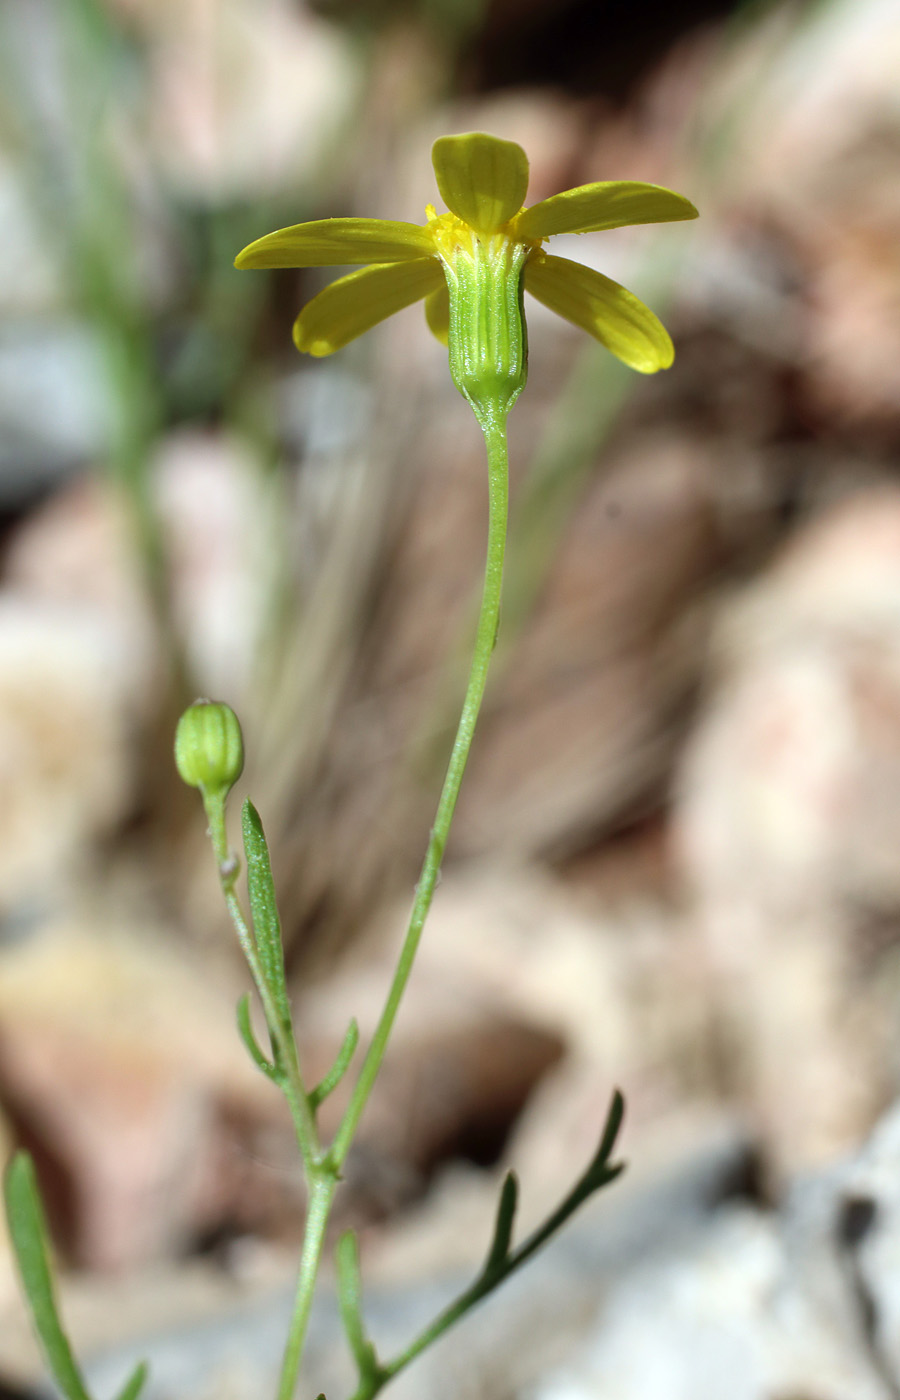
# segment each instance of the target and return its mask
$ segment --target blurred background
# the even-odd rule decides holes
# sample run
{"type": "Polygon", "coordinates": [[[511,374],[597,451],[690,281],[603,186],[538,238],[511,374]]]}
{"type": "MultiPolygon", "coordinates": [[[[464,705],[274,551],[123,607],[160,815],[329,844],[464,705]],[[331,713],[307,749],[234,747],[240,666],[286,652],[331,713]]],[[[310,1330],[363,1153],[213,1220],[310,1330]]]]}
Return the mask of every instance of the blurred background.
{"type": "MultiPolygon", "coordinates": [[[[328,361],[300,360],[289,340],[293,316],[332,272],[235,273],[234,254],[273,227],[341,213],[424,221],[436,136],[475,128],[521,142],[531,158],[530,202],[591,179],[643,179],[677,188],[700,207],[697,224],[607,232],[554,246],[622,281],[663,315],[677,345],[674,368],[645,380],[531,301],[529,384],[511,419],[514,500],[502,641],[439,893],[390,1056],[349,1166],[336,1224],[359,1229],[375,1334],[390,1352],[480,1265],[503,1172],[513,1164],[523,1181],[522,1228],[550,1211],[591,1156],[614,1084],[627,1094],[626,1178],[590,1205],[554,1247],[391,1392],[427,1400],[893,1400],[900,1394],[900,669],[900,13],[895,0],[629,0],[2,0],[0,41],[0,1144],[34,1152],[63,1264],[66,1313],[101,1394],[145,1353],[155,1369],[147,1400],[248,1400],[272,1392],[304,1212],[287,1113],[236,1040],[233,1007],[247,980],[220,904],[199,803],[175,778],[170,747],[177,713],[199,693],[230,701],[243,717],[248,758],[240,788],[262,811],[273,852],[304,1055],[312,1080],[331,1062],[351,1014],[370,1032],[389,978],[455,723],[480,581],[487,509],[483,444],[416,306],[328,361]]],[[[0,1376],[12,1394],[45,1394],[5,1243],[0,1245],[0,1376]]],[[[313,1327],[308,1391],[347,1394],[353,1381],[327,1300],[313,1327]]]]}

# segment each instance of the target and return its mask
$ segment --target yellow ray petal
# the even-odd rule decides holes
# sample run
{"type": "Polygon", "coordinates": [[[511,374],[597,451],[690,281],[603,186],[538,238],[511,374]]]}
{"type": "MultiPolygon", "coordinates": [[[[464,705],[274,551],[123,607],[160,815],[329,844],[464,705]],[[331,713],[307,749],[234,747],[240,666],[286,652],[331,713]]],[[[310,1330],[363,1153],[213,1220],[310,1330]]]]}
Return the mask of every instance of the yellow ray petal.
{"type": "Polygon", "coordinates": [[[674,358],[674,349],[668,333],[653,312],[628,290],[596,271],[566,259],[543,254],[531,257],[525,265],[524,282],[527,290],[549,308],[592,334],[618,358],[634,369],[644,373],[651,373],[670,366],[674,358]]]}
{"type": "Polygon", "coordinates": [[[366,263],[392,263],[421,258],[434,252],[433,242],[426,228],[410,223],[367,218],[335,218],[304,223],[277,230],[251,243],[238,254],[234,264],[238,269],[301,267],[366,263]]]}
{"type": "Polygon", "coordinates": [[[306,305],[294,325],[294,342],[299,350],[317,356],[325,356],[339,349],[388,316],[434,291],[443,283],[444,276],[440,263],[433,257],[398,264],[368,267],[346,275],[327,287],[306,305]]]}
{"type": "Polygon", "coordinates": [[[589,232],[631,225],[692,219],[698,217],[698,212],[693,204],[683,196],[660,186],[632,181],[610,181],[590,184],[572,189],[550,197],[526,209],[516,221],[516,234],[525,239],[540,239],[563,233],[589,232]]]}
{"type": "Polygon", "coordinates": [[[529,168],[525,152],[517,144],[482,133],[470,133],[440,138],[433,144],[432,159],[439,190],[448,209],[477,231],[487,233],[495,231],[521,209],[527,191],[529,168]]]}
{"type": "Polygon", "coordinates": [[[428,327],[438,340],[446,346],[449,341],[449,297],[446,282],[440,288],[427,296],[425,302],[425,314],[428,327]]]}

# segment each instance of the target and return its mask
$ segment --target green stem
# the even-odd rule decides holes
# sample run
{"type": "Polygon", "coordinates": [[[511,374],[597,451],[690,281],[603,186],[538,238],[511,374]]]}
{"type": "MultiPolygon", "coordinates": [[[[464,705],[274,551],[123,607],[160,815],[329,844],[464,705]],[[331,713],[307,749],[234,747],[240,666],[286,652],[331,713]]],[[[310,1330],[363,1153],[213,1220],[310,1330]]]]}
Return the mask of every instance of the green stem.
{"type": "Polygon", "coordinates": [[[293,1400],[325,1238],[330,1211],[339,1180],[336,1174],[330,1170],[325,1172],[319,1171],[310,1182],[309,1202],[293,1312],[280,1375],[277,1400],[293,1400]]]}
{"type": "Polygon", "coordinates": [[[485,689],[488,670],[498,631],[508,508],[508,463],[505,412],[479,416],[487,448],[489,483],[489,527],[483,593],[469,678],[459,723],[397,968],[377,1027],[328,1158],[338,1171],[345,1159],[382,1062],[401,999],[408,980],[440,872],[440,868],[485,689]]]}

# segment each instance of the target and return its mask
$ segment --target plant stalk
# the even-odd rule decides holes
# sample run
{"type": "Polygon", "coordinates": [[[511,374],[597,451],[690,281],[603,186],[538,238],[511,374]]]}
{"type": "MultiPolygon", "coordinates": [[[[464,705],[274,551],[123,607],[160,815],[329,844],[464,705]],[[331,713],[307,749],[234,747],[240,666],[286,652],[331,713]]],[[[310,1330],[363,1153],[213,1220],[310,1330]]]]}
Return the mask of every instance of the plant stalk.
{"type": "Polygon", "coordinates": [[[345,1159],[380,1068],[434,894],[456,804],[486,686],[487,675],[498,632],[508,514],[508,456],[505,411],[479,416],[487,450],[489,489],[489,518],[486,565],[480,611],[468,682],[458,727],[397,968],[379,1021],[344,1116],[329,1153],[330,1161],[338,1171],[345,1159]]]}
{"type": "Polygon", "coordinates": [[[309,1183],[309,1202],[293,1312],[280,1375],[277,1400],[293,1400],[297,1382],[319,1268],[323,1251],[328,1221],[339,1178],[333,1170],[320,1169],[309,1183]]]}

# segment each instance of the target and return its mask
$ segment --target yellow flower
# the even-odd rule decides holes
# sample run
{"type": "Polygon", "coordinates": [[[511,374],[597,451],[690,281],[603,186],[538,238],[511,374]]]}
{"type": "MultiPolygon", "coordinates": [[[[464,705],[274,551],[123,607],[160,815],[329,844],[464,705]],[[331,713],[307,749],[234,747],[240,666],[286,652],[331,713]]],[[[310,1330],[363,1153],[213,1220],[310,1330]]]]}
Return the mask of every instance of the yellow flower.
{"type": "MultiPolygon", "coordinates": [[[[235,260],[238,269],[368,264],[331,284],[306,305],[294,324],[294,340],[299,350],[320,356],[332,353],[399,309],[424,298],[428,326],[450,349],[453,368],[455,337],[463,335],[465,316],[473,316],[473,296],[482,307],[480,338],[485,339],[484,308],[491,295],[480,269],[490,265],[497,298],[520,300],[522,286],[546,306],[590,333],[630,367],[648,374],[671,365],[674,355],[671,339],[657,317],[633,294],[592,268],[543,252],[544,241],[556,234],[593,232],[627,225],[694,219],[698,212],[687,198],[662,187],[634,181],[599,182],[571,189],[524,209],[529,174],[526,155],[519,145],[480,132],[441,138],[434,144],[432,157],[438,188],[449,212],[440,215],[429,205],[426,225],[365,218],[331,218],[280,229],[248,245],[235,260]],[[454,315],[456,301],[464,310],[454,315]]],[[[520,389],[524,379],[524,329],[509,353],[523,361],[511,372],[520,389]]],[[[501,355],[517,336],[507,317],[499,337],[501,355]]],[[[457,357],[465,360],[466,347],[457,346],[457,357]]]]}

